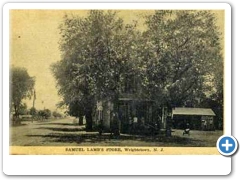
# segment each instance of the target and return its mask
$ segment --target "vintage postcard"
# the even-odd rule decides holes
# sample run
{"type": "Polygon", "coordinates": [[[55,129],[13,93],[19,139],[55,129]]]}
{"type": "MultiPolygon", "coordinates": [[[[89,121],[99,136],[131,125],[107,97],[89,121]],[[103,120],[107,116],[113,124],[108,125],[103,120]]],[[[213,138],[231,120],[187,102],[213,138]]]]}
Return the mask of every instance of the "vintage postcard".
{"type": "Polygon", "coordinates": [[[73,6],[60,5],[55,8],[46,8],[42,5],[38,7],[29,4],[15,5],[7,7],[9,30],[8,28],[9,58],[9,147],[8,155],[15,155],[183,155],[211,155],[218,158],[219,154],[216,143],[219,137],[230,132],[229,111],[227,99],[230,87],[226,88],[227,83],[232,80],[226,76],[227,69],[231,63],[226,37],[229,37],[229,5],[223,4],[206,6],[202,4],[198,6],[189,4],[177,6],[162,4],[139,4],[135,6],[116,6],[116,4],[85,4],[73,6]]]}

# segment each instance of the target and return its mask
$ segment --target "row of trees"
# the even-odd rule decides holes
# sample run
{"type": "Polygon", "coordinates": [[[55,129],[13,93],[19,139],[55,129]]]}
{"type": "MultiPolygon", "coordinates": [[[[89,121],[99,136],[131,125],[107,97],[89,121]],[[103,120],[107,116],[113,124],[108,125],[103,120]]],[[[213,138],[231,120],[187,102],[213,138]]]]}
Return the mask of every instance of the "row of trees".
{"type": "Polygon", "coordinates": [[[34,116],[33,117],[33,118],[42,119],[47,119],[51,117],[52,116],[52,112],[48,109],[40,110],[36,110],[36,108],[32,107],[30,110],[30,115],[34,116]]]}
{"type": "Polygon", "coordinates": [[[40,119],[47,119],[51,117],[55,118],[59,118],[63,117],[62,114],[56,111],[50,112],[52,111],[48,109],[38,110],[34,107],[32,107],[29,109],[28,110],[27,105],[26,103],[22,103],[19,108],[18,115],[30,115],[33,117],[31,118],[40,119]]]}
{"type": "Polygon", "coordinates": [[[36,110],[33,106],[30,110],[30,113],[33,117],[45,119],[49,119],[50,117],[57,118],[62,118],[63,116],[62,114],[56,111],[50,112],[52,111],[48,109],[40,110],[36,110]]]}
{"type": "MultiPolygon", "coordinates": [[[[126,89],[131,89],[138,88],[135,92],[139,97],[154,100],[157,106],[161,107],[186,106],[201,106],[202,102],[214,101],[218,108],[222,109],[223,103],[223,60],[221,52],[220,37],[214,14],[209,11],[178,11],[160,10],[151,15],[145,16],[145,24],[146,28],[142,31],[139,30],[137,20],[130,24],[125,24],[123,19],[117,16],[117,12],[92,10],[86,17],[70,16],[65,16],[59,28],[61,33],[60,45],[60,49],[62,53],[62,60],[52,65],[52,72],[57,81],[58,93],[64,98],[60,105],[67,105],[69,109],[69,114],[80,118],[86,114],[87,125],[87,129],[92,129],[92,115],[97,101],[102,100],[117,101],[121,93],[125,92],[126,89]]],[[[222,110],[218,115],[222,116],[222,110]]]]}
{"type": "MultiPolygon", "coordinates": [[[[29,109],[27,108],[27,104],[22,101],[25,99],[31,99],[32,96],[34,96],[34,100],[36,99],[36,95],[34,89],[35,80],[34,77],[30,77],[26,69],[25,68],[17,67],[12,67],[10,73],[11,71],[10,78],[10,85],[11,89],[10,98],[11,101],[10,106],[10,112],[14,112],[13,117],[16,122],[16,123],[20,123],[19,119],[20,120],[19,116],[22,115],[31,115],[34,117],[32,118],[46,119],[50,118],[52,116],[56,118],[62,117],[62,116],[59,112],[55,111],[53,113],[48,109],[41,110],[37,110],[35,107],[33,107],[29,109]]],[[[33,105],[34,106],[34,102],[33,105]]]]}
{"type": "Polygon", "coordinates": [[[56,111],[50,112],[52,111],[48,109],[40,110],[35,110],[37,109],[33,107],[30,109],[30,113],[28,114],[31,114],[33,116],[37,116],[47,119],[51,117],[58,118],[60,118],[64,116],[60,113],[56,111]]]}

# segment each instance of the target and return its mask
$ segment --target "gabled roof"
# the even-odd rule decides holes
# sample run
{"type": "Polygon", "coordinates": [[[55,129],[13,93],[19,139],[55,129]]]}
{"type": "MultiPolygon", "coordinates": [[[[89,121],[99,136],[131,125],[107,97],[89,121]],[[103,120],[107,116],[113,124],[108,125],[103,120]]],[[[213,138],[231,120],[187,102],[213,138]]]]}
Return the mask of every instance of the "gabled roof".
{"type": "Polygon", "coordinates": [[[172,114],[173,116],[176,115],[202,115],[211,116],[215,116],[215,113],[211,110],[213,109],[207,108],[182,108],[176,107],[176,108],[172,110],[172,114]]]}

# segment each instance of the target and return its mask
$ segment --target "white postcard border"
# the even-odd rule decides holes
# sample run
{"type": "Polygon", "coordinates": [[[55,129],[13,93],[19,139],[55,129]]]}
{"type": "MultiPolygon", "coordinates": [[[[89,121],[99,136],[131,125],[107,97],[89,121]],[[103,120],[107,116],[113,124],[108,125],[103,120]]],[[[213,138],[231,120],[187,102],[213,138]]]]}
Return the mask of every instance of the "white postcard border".
{"type": "Polygon", "coordinates": [[[167,3],[82,3],[68,3],[10,3],[4,5],[3,10],[3,173],[10,175],[122,175],[203,175],[228,175],[231,171],[231,159],[220,155],[168,155],[164,156],[158,155],[107,155],[103,156],[99,155],[90,155],[62,156],[58,155],[48,156],[37,155],[39,156],[29,155],[25,156],[19,155],[9,155],[9,122],[6,120],[9,119],[9,34],[9,10],[12,9],[225,9],[225,78],[225,88],[224,86],[225,96],[224,98],[225,104],[224,108],[225,112],[224,117],[225,121],[224,128],[224,135],[231,135],[231,8],[229,4],[225,3],[167,3]],[[185,165],[186,161],[188,165],[187,168],[185,165]],[[219,168],[212,168],[217,166],[219,168]]]}

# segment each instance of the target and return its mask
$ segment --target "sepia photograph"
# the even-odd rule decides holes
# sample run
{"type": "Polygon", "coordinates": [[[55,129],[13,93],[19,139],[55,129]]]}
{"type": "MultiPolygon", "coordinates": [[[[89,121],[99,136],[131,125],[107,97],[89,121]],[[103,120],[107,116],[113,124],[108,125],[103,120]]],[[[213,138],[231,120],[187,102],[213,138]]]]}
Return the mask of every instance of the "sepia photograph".
{"type": "Polygon", "coordinates": [[[9,14],[9,51],[10,67],[9,128],[9,154],[147,154],[184,154],[184,148],[188,149],[185,153],[196,154],[217,154],[216,145],[218,138],[224,134],[224,91],[225,31],[225,10],[167,9],[131,9],[78,9],[51,9],[10,9],[9,14]],[[181,152],[173,149],[181,147],[181,152]]]}

